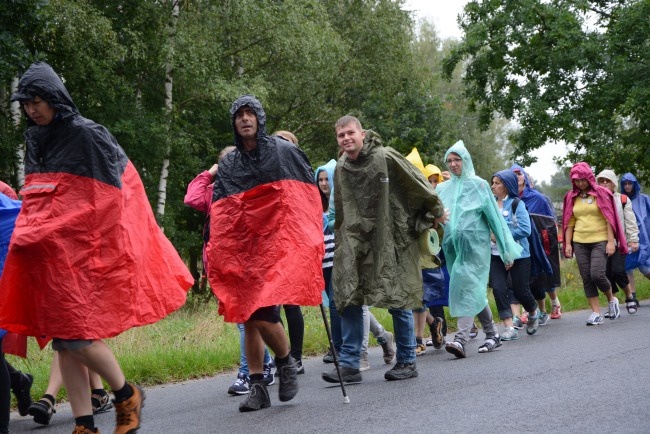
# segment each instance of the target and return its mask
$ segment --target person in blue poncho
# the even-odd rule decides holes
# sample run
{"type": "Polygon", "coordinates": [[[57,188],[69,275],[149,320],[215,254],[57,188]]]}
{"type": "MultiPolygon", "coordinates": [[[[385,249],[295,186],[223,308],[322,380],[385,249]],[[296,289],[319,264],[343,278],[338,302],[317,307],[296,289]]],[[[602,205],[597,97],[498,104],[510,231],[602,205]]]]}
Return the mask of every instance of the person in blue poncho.
{"type": "MultiPolygon", "coordinates": [[[[4,194],[0,193],[0,275],[2,274],[9,244],[17,216],[20,211],[20,201],[11,199],[4,194]]],[[[2,339],[6,334],[6,330],[0,328],[0,433],[8,433],[10,406],[10,387],[11,383],[9,371],[4,356],[2,349],[2,339]]]]}
{"type": "Polygon", "coordinates": [[[459,358],[465,358],[465,345],[468,339],[474,316],[478,316],[487,338],[479,349],[480,353],[489,352],[501,345],[499,336],[487,301],[487,287],[490,264],[490,237],[493,232],[499,254],[504,263],[509,267],[520,256],[522,249],[513,239],[509,229],[499,210],[495,199],[487,182],[476,175],[471,157],[461,140],[445,153],[445,162],[452,175],[450,180],[439,185],[436,190],[451,218],[445,226],[442,247],[446,258],[450,279],[449,310],[451,316],[458,317],[457,324],[458,329],[453,342],[449,342],[445,347],[447,351],[459,358]]]}
{"type": "Polygon", "coordinates": [[[641,187],[635,176],[630,173],[626,173],[621,177],[620,186],[620,190],[628,196],[631,200],[639,231],[639,247],[637,251],[629,253],[626,258],[626,268],[630,282],[633,297],[637,302],[635,280],[633,270],[637,268],[645,277],[650,279],[650,198],[648,195],[641,193],[641,187]]]}
{"type": "Polygon", "coordinates": [[[532,221],[524,203],[520,203],[518,196],[517,176],[510,170],[503,170],[494,174],[492,180],[492,190],[513,237],[523,248],[520,258],[516,259],[511,267],[507,267],[499,255],[495,241],[491,241],[490,287],[492,287],[500,319],[504,322],[505,329],[501,336],[502,341],[518,339],[518,333],[513,323],[513,313],[510,306],[510,297],[507,285],[508,275],[512,280],[512,288],[515,298],[522,303],[525,309],[529,313],[526,332],[530,335],[535,334],[539,325],[539,314],[536,301],[531,292],[529,284],[531,274],[532,254],[528,238],[532,233],[532,221]]]}
{"type": "MultiPolygon", "coordinates": [[[[530,285],[531,291],[536,300],[540,310],[539,325],[543,326],[551,319],[560,319],[562,315],[560,299],[557,294],[557,289],[561,286],[560,257],[557,228],[557,217],[550,199],[536,189],[528,173],[518,164],[513,164],[510,168],[517,176],[518,180],[519,196],[526,206],[531,217],[537,228],[546,255],[552,270],[552,274],[540,273],[532,277],[530,285]],[[545,300],[547,294],[551,302],[551,310],[550,317],[547,313],[545,300]]],[[[522,322],[516,315],[514,319],[516,327],[524,327],[522,322]]]]}

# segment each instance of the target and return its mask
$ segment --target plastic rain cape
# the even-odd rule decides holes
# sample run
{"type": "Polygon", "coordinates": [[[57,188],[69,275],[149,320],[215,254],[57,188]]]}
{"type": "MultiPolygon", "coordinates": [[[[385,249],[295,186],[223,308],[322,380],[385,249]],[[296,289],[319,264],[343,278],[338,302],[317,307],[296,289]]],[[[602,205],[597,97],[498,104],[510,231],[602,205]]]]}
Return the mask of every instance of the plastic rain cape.
{"type": "Polygon", "coordinates": [[[449,308],[452,317],[474,316],[487,306],[487,287],[490,264],[490,232],[494,233],[498,250],[504,263],[511,263],[521,255],[522,247],[515,242],[501,213],[487,182],[475,174],[472,159],[462,141],[458,141],[445,153],[445,161],[451,153],[457,154],[462,160],[463,168],[460,176],[452,175],[452,179],[437,186],[436,191],[451,215],[446,225],[442,245],[450,278],[449,308]]]}

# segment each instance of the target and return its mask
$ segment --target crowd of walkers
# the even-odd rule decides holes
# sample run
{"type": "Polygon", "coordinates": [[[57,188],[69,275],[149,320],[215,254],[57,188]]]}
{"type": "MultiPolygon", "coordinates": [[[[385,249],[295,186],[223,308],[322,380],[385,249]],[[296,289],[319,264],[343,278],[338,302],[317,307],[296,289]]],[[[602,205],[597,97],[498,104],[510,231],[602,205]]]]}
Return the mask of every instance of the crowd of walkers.
{"type": "MultiPolygon", "coordinates": [[[[295,135],[285,130],[267,134],[263,105],[251,94],[234,100],[230,112],[235,143],[221,151],[217,162],[189,183],[185,203],[205,215],[203,264],[221,316],[240,330],[240,368],[228,394],[245,396],[238,411],[256,411],[271,406],[269,387],[278,381],[278,400],[291,401],[298,393],[298,375],[306,372],[302,363],[304,323],[300,306],[328,305],[332,347],[322,360],[336,366],[320,375],[326,383],[362,382],[362,372],[370,368],[368,349],[370,332],[382,347],[386,381],[404,380],[418,376],[416,357],[427,353],[427,345],[465,359],[467,341],[477,337],[476,318],[486,338],[477,351],[484,354],[519,338],[520,329],[533,336],[550,320],[563,316],[557,292],[561,285],[557,219],[550,199],[537,190],[525,169],[517,164],[493,174],[489,182],[476,175],[470,153],[461,140],[444,153],[445,172],[432,164],[424,165],[416,149],[407,158],[382,143],[382,137],[352,116],[342,116],[332,130],[340,149],[338,157],[313,170],[295,135]],[[368,307],[388,309],[393,323],[393,333],[383,329],[368,307]],[[496,324],[487,300],[491,287],[502,329],[496,324]],[[447,316],[457,318],[456,334],[447,342],[447,316]],[[288,338],[280,312],[285,310],[288,338]]],[[[140,178],[115,138],[102,126],[81,116],[62,82],[49,65],[38,61],[24,74],[11,100],[18,101],[27,117],[25,183],[18,196],[9,186],[0,182],[0,271],[0,350],[25,356],[18,348],[27,336],[36,336],[43,347],[50,339],[55,352],[48,387],[40,401],[31,402],[32,376],[15,370],[0,357],[0,433],[8,431],[10,391],[15,394],[20,415],[31,415],[37,423],[47,425],[55,412],[55,399],[61,386],[67,389],[78,434],[99,432],[92,415],[115,408],[117,433],[133,433],[139,429],[145,392],[127,379],[105,340],[130,328],[157,322],[182,305],[193,279],[155,221],[140,178]],[[111,401],[102,378],[115,396],[111,401]]],[[[596,176],[589,165],[579,161],[570,171],[572,187],[565,197],[561,223],[564,257],[575,257],[591,312],[585,323],[591,327],[620,317],[619,289],[623,290],[628,314],[638,311],[633,270],[650,278],[649,200],[632,174],[617,175],[606,168],[596,176]],[[607,297],[607,311],[601,316],[599,291],[607,297]]]]}

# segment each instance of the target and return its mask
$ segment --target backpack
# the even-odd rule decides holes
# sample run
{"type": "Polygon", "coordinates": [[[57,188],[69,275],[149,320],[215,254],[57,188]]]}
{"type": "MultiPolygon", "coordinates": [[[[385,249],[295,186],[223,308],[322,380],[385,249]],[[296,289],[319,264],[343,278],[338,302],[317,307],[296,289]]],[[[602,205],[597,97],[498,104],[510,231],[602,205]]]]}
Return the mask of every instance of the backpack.
{"type": "MultiPolygon", "coordinates": [[[[530,277],[532,278],[542,274],[553,275],[553,271],[550,263],[547,257],[542,239],[537,227],[534,221],[529,214],[531,233],[527,238],[529,243],[529,247],[531,258],[531,270],[530,277]]],[[[519,197],[515,197],[511,205],[511,211],[513,216],[521,200],[519,197]]]]}

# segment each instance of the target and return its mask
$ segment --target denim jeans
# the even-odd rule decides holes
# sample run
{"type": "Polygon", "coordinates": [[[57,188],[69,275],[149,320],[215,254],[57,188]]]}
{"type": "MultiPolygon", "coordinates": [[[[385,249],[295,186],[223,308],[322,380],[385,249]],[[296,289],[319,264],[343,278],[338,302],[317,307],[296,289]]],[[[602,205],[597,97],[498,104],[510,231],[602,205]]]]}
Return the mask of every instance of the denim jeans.
{"type": "MultiPolygon", "coordinates": [[[[236,323],[240,333],[240,362],[239,373],[245,374],[247,377],[249,374],[249,370],[246,357],[245,350],[245,339],[244,324],[240,323],[236,323]]],[[[264,358],[264,365],[269,364],[272,360],[267,348],[265,345],[264,358]]]]}
{"type": "Polygon", "coordinates": [[[330,328],[331,330],[332,339],[335,351],[340,355],[342,343],[341,319],[335,305],[334,298],[332,280],[332,266],[327,268],[323,268],[323,275],[325,283],[325,288],[329,301],[330,328]]]}
{"type": "MultiPolygon", "coordinates": [[[[349,305],[341,313],[340,311],[342,335],[343,342],[339,356],[341,366],[358,369],[360,365],[360,359],[364,333],[363,320],[363,306],[349,305]]],[[[416,344],[414,330],[414,322],[411,310],[392,309],[388,309],[393,319],[394,334],[397,348],[396,355],[396,362],[411,363],[415,362],[415,350],[416,344]]]]}
{"type": "Polygon", "coordinates": [[[404,363],[414,363],[416,358],[415,350],[416,346],[416,342],[414,326],[414,319],[412,311],[413,310],[387,309],[392,316],[393,322],[394,336],[396,344],[396,361],[404,363]]]}

